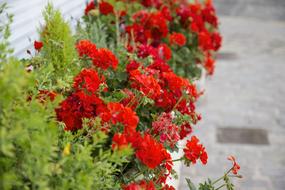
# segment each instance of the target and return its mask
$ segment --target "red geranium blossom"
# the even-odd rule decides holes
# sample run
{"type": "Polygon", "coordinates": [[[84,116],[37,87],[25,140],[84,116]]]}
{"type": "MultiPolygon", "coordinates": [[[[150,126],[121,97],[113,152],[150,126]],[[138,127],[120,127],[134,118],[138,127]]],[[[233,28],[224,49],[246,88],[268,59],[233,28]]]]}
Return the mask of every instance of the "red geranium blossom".
{"type": "Polygon", "coordinates": [[[40,51],[41,50],[43,46],[43,42],[37,41],[35,39],[34,43],[34,47],[39,53],[40,51]]]}
{"type": "Polygon", "coordinates": [[[91,58],[91,57],[95,56],[96,52],[97,52],[97,48],[95,44],[94,44],[88,40],[81,40],[76,44],[76,48],[80,57],[87,56],[91,58]]]}
{"type": "Polygon", "coordinates": [[[171,158],[169,154],[165,149],[162,144],[158,142],[154,139],[148,134],[145,134],[141,139],[139,143],[138,147],[136,147],[136,156],[139,160],[150,168],[153,169],[157,167],[158,165],[162,164],[163,161],[167,161],[170,157],[171,158]]]}
{"type": "Polygon", "coordinates": [[[130,108],[129,107],[125,107],[121,104],[119,103],[111,102],[109,103],[108,103],[106,108],[105,110],[101,110],[101,112],[99,115],[105,123],[106,122],[110,122],[113,124],[115,124],[120,123],[124,125],[124,131],[128,133],[131,133],[135,131],[138,123],[139,121],[139,119],[135,112],[130,108]]]}
{"type": "Polygon", "coordinates": [[[97,72],[92,69],[83,69],[74,79],[74,83],[73,85],[74,89],[79,90],[86,90],[91,93],[95,93],[98,89],[101,83],[104,82],[102,79],[100,79],[97,73],[97,72]]]}
{"type": "Polygon", "coordinates": [[[228,159],[229,160],[233,162],[232,173],[236,175],[237,175],[238,171],[239,169],[240,171],[240,166],[238,165],[234,156],[229,156],[228,159]]]}
{"type": "Polygon", "coordinates": [[[47,99],[48,97],[50,101],[54,101],[55,97],[57,96],[56,92],[47,90],[39,90],[39,94],[38,94],[37,98],[41,103],[45,103],[47,99]]]}
{"type": "Polygon", "coordinates": [[[96,54],[92,57],[92,61],[94,65],[103,69],[104,70],[105,70],[110,67],[113,67],[111,68],[116,69],[119,61],[118,60],[116,56],[108,49],[104,48],[101,48],[97,50],[96,54]]]}
{"type": "Polygon", "coordinates": [[[159,96],[161,92],[160,93],[161,88],[156,79],[151,75],[149,76],[145,74],[141,74],[139,70],[135,70],[130,73],[131,87],[136,89],[144,93],[144,95],[145,95],[153,99],[155,99],[159,96]]]}
{"type": "Polygon", "coordinates": [[[87,15],[91,10],[95,9],[95,7],[94,0],[90,0],[92,1],[86,5],[85,11],[85,15],[87,15]]]}
{"type": "Polygon", "coordinates": [[[175,33],[175,32],[171,34],[169,38],[171,44],[175,44],[179,46],[184,46],[186,42],[186,37],[181,33],[175,33]]]}
{"type": "Polygon", "coordinates": [[[116,133],[113,137],[112,140],[112,148],[113,150],[117,148],[120,150],[121,149],[125,148],[129,144],[125,135],[125,134],[116,133]]]}
{"type": "Polygon", "coordinates": [[[104,2],[100,2],[99,5],[99,10],[101,14],[106,15],[107,15],[114,12],[113,7],[110,3],[103,1],[104,2]]]}
{"type": "Polygon", "coordinates": [[[96,115],[96,107],[101,104],[103,103],[101,99],[94,95],[86,95],[83,91],[79,91],[72,94],[65,99],[55,111],[56,111],[58,121],[61,121],[65,123],[65,130],[75,131],[76,130],[82,128],[82,119],[84,118],[88,118],[95,117],[96,115]]]}
{"type": "Polygon", "coordinates": [[[200,159],[203,164],[206,164],[207,162],[208,157],[206,151],[205,152],[205,147],[201,144],[197,144],[199,143],[199,139],[195,136],[192,136],[190,142],[188,139],[187,141],[186,148],[183,149],[185,155],[184,155],[187,160],[191,161],[191,163],[195,164],[198,158],[199,159],[200,159]]]}
{"type": "Polygon", "coordinates": [[[210,54],[209,53],[206,57],[206,59],[204,65],[205,69],[206,69],[208,74],[212,75],[214,73],[215,65],[215,60],[211,58],[210,54]]]}
{"type": "Polygon", "coordinates": [[[155,186],[154,185],[153,181],[145,182],[147,181],[143,180],[138,183],[132,183],[128,185],[124,186],[123,185],[123,190],[156,190],[155,186]]]}

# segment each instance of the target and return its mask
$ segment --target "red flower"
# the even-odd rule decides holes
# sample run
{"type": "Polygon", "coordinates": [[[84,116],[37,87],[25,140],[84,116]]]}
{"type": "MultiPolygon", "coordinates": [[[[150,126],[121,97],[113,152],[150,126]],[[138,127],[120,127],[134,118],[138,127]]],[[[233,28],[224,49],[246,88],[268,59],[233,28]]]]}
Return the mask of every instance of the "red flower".
{"type": "Polygon", "coordinates": [[[162,144],[158,142],[149,135],[145,133],[144,137],[141,138],[140,143],[138,146],[136,150],[136,156],[139,160],[150,168],[153,169],[163,163],[163,161],[167,161],[170,157],[169,153],[166,151],[162,144]]]}
{"type": "Polygon", "coordinates": [[[127,72],[132,72],[130,71],[135,70],[139,68],[140,65],[141,64],[135,61],[131,61],[126,67],[127,72]]]}
{"type": "Polygon", "coordinates": [[[158,55],[160,59],[165,60],[166,60],[166,61],[171,59],[172,55],[172,51],[171,50],[167,45],[163,43],[164,44],[160,44],[158,48],[158,55]]]}
{"type": "Polygon", "coordinates": [[[80,57],[87,56],[91,58],[92,57],[94,57],[97,51],[97,49],[96,45],[91,42],[88,40],[81,40],[76,44],[76,48],[80,57]]]}
{"type": "Polygon", "coordinates": [[[95,7],[94,0],[91,0],[91,2],[87,4],[86,8],[85,9],[85,15],[87,15],[91,10],[95,9],[95,7]]]}
{"type": "Polygon", "coordinates": [[[152,76],[151,75],[149,76],[145,74],[141,74],[140,71],[136,70],[132,71],[131,70],[130,77],[131,83],[131,87],[136,89],[144,93],[144,95],[153,99],[155,99],[159,96],[161,92],[160,93],[161,88],[156,79],[152,76]]]}
{"type": "Polygon", "coordinates": [[[191,161],[191,163],[195,164],[197,159],[200,159],[203,164],[206,164],[207,162],[208,157],[206,151],[205,152],[205,148],[202,144],[198,144],[199,140],[196,136],[192,136],[190,142],[188,139],[187,141],[186,148],[183,149],[185,155],[184,155],[187,160],[191,161]]]}
{"type": "Polygon", "coordinates": [[[214,73],[215,65],[215,60],[211,58],[210,54],[209,53],[206,57],[206,59],[204,65],[205,69],[206,69],[208,74],[212,75],[214,73]]]}
{"type": "Polygon", "coordinates": [[[205,51],[206,51],[214,49],[213,48],[212,41],[210,33],[207,31],[203,31],[199,33],[198,36],[199,47],[203,48],[201,49],[205,51]]]}
{"type": "Polygon", "coordinates": [[[104,2],[100,2],[99,5],[99,10],[101,14],[106,15],[107,15],[114,12],[113,7],[110,3],[106,2],[102,1],[104,2]]]}
{"type": "Polygon", "coordinates": [[[112,142],[112,148],[113,150],[117,148],[120,150],[124,148],[129,144],[125,135],[125,134],[116,133],[113,137],[112,142]]]}
{"type": "Polygon", "coordinates": [[[220,34],[218,32],[214,32],[213,34],[212,32],[211,40],[212,38],[213,47],[215,51],[219,50],[221,46],[222,42],[222,38],[220,34]]]}
{"type": "Polygon", "coordinates": [[[92,57],[92,61],[94,65],[103,69],[104,70],[105,70],[110,67],[113,67],[111,68],[116,69],[119,61],[118,60],[114,54],[108,49],[104,48],[100,48],[102,49],[98,49],[98,50],[94,56],[92,57]]]}
{"type": "Polygon", "coordinates": [[[96,96],[92,95],[90,96],[81,91],[77,91],[79,92],[74,93],[67,97],[64,101],[60,103],[60,107],[55,110],[56,112],[58,121],[61,121],[65,123],[65,130],[75,131],[76,130],[82,128],[82,119],[84,118],[88,118],[95,117],[96,115],[96,107],[101,104],[102,104],[102,100],[96,96]]]}
{"type": "Polygon", "coordinates": [[[154,185],[153,181],[145,182],[147,181],[143,180],[138,183],[132,183],[126,186],[123,186],[123,190],[156,190],[155,186],[154,185]]]}
{"type": "Polygon", "coordinates": [[[176,189],[172,186],[169,186],[167,183],[162,189],[163,190],[174,190],[176,189]]]}
{"type": "Polygon", "coordinates": [[[97,72],[92,69],[84,69],[74,78],[74,82],[73,86],[77,91],[80,90],[86,90],[91,93],[95,93],[98,89],[101,83],[103,82],[99,77],[97,73],[97,72]]]}
{"type": "Polygon", "coordinates": [[[229,160],[233,162],[233,165],[232,170],[231,168],[233,174],[237,175],[238,171],[239,169],[240,171],[240,166],[238,165],[234,156],[229,156],[228,159],[229,160]]]}
{"type": "Polygon", "coordinates": [[[175,44],[179,46],[184,46],[186,43],[186,38],[183,34],[179,33],[174,33],[170,35],[169,39],[171,44],[175,44]]]}
{"type": "Polygon", "coordinates": [[[37,41],[35,39],[34,44],[34,48],[39,52],[40,52],[43,46],[43,42],[37,41]]]}
{"type": "Polygon", "coordinates": [[[180,135],[180,139],[183,139],[187,136],[192,133],[193,130],[190,124],[188,123],[186,123],[180,126],[181,129],[179,135],[180,135]]]}
{"type": "Polygon", "coordinates": [[[128,107],[124,107],[122,104],[118,103],[111,102],[107,104],[107,108],[104,110],[103,111],[101,110],[100,116],[104,122],[110,122],[113,124],[115,124],[120,123],[124,125],[124,131],[128,133],[131,133],[135,131],[139,121],[139,119],[135,112],[130,108],[128,107]]]}

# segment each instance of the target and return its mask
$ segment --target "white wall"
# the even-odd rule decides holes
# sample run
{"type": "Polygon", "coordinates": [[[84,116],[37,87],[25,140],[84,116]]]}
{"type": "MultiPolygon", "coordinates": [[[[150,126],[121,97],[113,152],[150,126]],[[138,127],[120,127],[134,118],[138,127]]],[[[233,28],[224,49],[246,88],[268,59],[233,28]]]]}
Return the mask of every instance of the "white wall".
{"type": "Polygon", "coordinates": [[[83,15],[85,6],[87,0],[0,0],[0,2],[7,2],[9,7],[8,12],[14,14],[14,21],[11,27],[12,36],[10,38],[11,45],[14,49],[14,55],[20,58],[27,57],[26,51],[28,48],[32,49],[33,43],[34,40],[38,39],[37,31],[43,23],[42,11],[48,2],[51,2],[56,8],[60,9],[62,13],[66,20],[70,21],[73,26],[75,25],[77,19],[78,19],[83,15]]]}

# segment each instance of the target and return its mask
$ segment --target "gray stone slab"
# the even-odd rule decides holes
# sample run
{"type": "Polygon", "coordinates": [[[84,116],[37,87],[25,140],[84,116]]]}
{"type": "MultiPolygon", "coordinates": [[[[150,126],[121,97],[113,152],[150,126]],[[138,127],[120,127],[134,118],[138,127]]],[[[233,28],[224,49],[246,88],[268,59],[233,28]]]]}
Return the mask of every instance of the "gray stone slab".
{"type": "Polygon", "coordinates": [[[269,143],[268,137],[268,133],[266,130],[262,129],[254,128],[256,129],[250,128],[242,128],[224,127],[220,127],[218,128],[217,129],[217,140],[219,143],[242,144],[261,145],[268,145],[269,143]]]}

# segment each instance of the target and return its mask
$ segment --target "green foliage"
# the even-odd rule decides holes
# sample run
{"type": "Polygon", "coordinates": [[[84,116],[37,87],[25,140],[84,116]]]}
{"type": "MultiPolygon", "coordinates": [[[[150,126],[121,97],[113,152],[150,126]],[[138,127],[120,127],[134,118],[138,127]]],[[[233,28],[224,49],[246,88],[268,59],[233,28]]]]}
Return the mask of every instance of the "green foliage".
{"type": "MultiPolygon", "coordinates": [[[[9,48],[9,44],[8,39],[10,36],[11,35],[10,30],[10,24],[12,23],[13,19],[13,15],[6,13],[6,9],[8,8],[6,3],[1,3],[0,6],[0,62],[4,61],[7,59],[8,55],[12,53],[13,51],[13,49],[9,48]]],[[[1,65],[0,67],[1,69],[1,65]]]]}
{"type": "Polygon", "coordinates": [[[27,101],[28,95],[26,90],[30,88],[34,81],[32,74],[27,74],[22,64],[15,60],[10,60],[7,64],[3,65],[3,69],[0,74],[0,95],[1,99],[0,103],[1,111],[0,115],[1,133],[1,156],[0,160],[1,170],[0,172],[3,176],[3,189],[34,189],[38,188],[42,189],[46,189],[47,185],[47,180],[46,176],[51,175],[51,170],[49,170],[49,162],[50,156],[53,152],[53,146],[57,139],[56,130],[57,130],[55,122],[49,119],[51,115],[49,104],[45,107],[36,100],[27,101]]]}
{"type": "Polygon", "coordinates": [[[55,85],[60,88],[64,88],[69,86],[73,76],[74,76],[74,73],[78,72],[80,68],[77,62],[77,54],[75,50],[75,40],[71,34],[71,30],[67,22],[64,21],[59,11],[54,9],[52,5],[48,4],[43,14],[44,15],[45,23],[44,27],[40,31],[41,40],[43,43],[43,47],[41,53],[41,59],[36,61],[40,62],[40,68],[38,72],[39,85],[43,88],[50,89],[55,85]]]}
{"type": "Polygon", "coordinates": [[[35,81],[34,73],[27,73],[21,63],[11,58],[8,64],[3,64],[3,70],[0,71],[0,116],[1,132],[0,171],[3,182],[1,189],[61,189],[80,189],[84,190],[93,189],[120,189],[120,184],[116,176],[119,172],[118,168],[128,161],[128,156],[132,155],[132,151],[129,147],[121,151],[113,151],[109,148],[106,149],[107,136],[103,133],[96,130],[90,126],[78,131],[76,135],[63,131],[61,126],[57,124],[54,118],[54,109],[56,106],[56,102],[52,103],[48,102],[44,104],[40,103],[33,95],[30,101],[27,101],[28,96],[27,89],[31,89],[35,81]]]}

